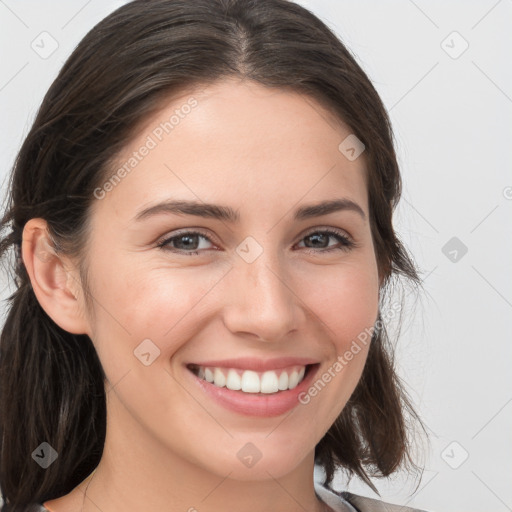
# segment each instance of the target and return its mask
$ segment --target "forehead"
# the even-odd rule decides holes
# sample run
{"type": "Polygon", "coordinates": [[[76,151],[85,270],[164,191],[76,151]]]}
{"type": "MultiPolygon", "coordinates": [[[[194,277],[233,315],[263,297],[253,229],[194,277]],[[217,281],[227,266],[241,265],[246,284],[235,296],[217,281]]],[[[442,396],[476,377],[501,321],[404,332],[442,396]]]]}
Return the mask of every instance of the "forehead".
{"type": "Polygon", "coordinates": [[[338,148],[351,133],[350,128],[311,98],[289,90],[269,88],[256,83],[229,79],[183,93],[164,104],[157,113],[144,121],[136,136],[118,156],[112,170],[112,179],[104,199],[98,202],[97,210],[109,210],[126,221],[144,206],[162,200],[176,198],[218,202],[240,208],[242,218],[246,209],[264,206],[266,211],[277,214],[304,200],[309,201],[347,197],[355,200],[367,211],[366,175],[364,155],[351,162],[338,148]]]}

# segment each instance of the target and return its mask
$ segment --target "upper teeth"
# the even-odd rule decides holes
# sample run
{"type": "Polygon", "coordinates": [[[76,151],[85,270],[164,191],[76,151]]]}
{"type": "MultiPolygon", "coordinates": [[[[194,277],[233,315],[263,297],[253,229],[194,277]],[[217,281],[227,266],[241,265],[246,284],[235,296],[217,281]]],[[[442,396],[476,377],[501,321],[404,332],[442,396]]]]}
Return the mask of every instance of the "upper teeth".
{"type": "Polygon", "coordinates": [[[294,389],[302,380],[305,373],[305,366],[296,366],[288,368],[274,371],[257,372],[249,370],[242,370],[230,368],[208,367],[198,367],[198,376],[218,387],[226,387],[231,390],[239,390],[250,393],[275,393],[281,390],[294,389]]]}

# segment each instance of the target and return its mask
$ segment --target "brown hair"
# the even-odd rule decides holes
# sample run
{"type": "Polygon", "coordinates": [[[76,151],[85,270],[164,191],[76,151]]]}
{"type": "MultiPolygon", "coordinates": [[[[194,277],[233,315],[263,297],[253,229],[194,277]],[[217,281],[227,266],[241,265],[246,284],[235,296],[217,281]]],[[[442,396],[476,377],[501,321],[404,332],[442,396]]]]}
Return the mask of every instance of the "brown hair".
{"type": "MultiPolygon", "coordinates": [[[[87,291],[86,247],[90,207],[95,199],[93,191],[113,173],[111,164],[141,123],[176,92],[229,77],[243,77],[266,86],[297,91],[321,103],[346,124],[365,145],[370,221],[380,275],[386,277],[380,293],[388,291],[395,277],[402,276],[419,286],[418,272],[392,227],[392,214],[401,194],[401,182],[388,115],[370,80],[335,34],[308,10],[288,0],[136,0],[120,7],[90,30],[70,56],[49,89],[15,161],[9,185],[8,201],[0,226],[10,231],[0,239],[0,255],[5,259],[14,248],[15,261],[10,261],[16,284],[0,340],[0,485],[4,500],[14,512],[28,502],[43,502],[69,493],[97,466],[102,454],[106,429],[105,374],[89,336],[68,333],[53,322],[37,301],[20,254],[23,227],[30,218],[45,218],[57,251],[79,260],[82,283],[87,291]],[[58,452],[58,459],[45,470],[33,461],[31,453],[45,440],[58,452]]],[[[324,468],[328,485],[337,467],[359,476],[371,486],[370,476],[388,476],[402,465],[413,465],[407,417],[419,421],[396,374],[386,328],[375,330],[361,379],[343,411],[315,449],[315,462],[324,468]]]]}

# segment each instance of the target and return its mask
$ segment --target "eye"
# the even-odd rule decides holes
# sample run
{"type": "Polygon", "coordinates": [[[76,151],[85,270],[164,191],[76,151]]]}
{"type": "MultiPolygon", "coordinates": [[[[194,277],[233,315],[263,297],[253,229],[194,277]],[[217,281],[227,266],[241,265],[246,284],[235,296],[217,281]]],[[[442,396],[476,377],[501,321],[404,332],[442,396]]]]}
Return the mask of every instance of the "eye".
{"type": "MultiPolygon", "coordinates": [[[[358,245],[347,236],[340,231],[329,229],[325,229],[311,232],[303,237],[301,241],[309,241],[312,245],[306,245],[307,252],[322,253],[341,250],[348,251],[358,245]],[[331,239],[337,240],[338,244],[330,245],[329,241],[331,239]]],[[[194,231],[186,231],[163,240],[157,244],[158,248],[180,254],[193,255],[199,255],[199,250],[203,250],[213,249],[207,244],[213,244],[209,237],[202,232],[194,231]]]]}
{"type": "Polygon", "coordinates": [[[187,231],[165,239],[157,244],[158,247],[162,249],[183,254],[192,255],[198,254],[198,249],[204,250],[209,248],[204,246],[198,239],[206,240],[211,243],[211,241],[207,236],[200,232],[192,231],[187,231]]]}
{"type": "Polygon", "coordinates": [[[322,252],[322,253],[340,250],[344,251],[348,251],[356,246],[356,243],[340,231],[329,229],[319,230],[311,232],[305,236],[302,240],[309,240],[313,243],[312,247],[313,251],[307,251],[310,252],[322,252]],[[338,246],[329,246],[329,239],[336,239],[338,242],[338,246]],[[316,251],[313,249],[321,249],[320,251],[316,251]]]}

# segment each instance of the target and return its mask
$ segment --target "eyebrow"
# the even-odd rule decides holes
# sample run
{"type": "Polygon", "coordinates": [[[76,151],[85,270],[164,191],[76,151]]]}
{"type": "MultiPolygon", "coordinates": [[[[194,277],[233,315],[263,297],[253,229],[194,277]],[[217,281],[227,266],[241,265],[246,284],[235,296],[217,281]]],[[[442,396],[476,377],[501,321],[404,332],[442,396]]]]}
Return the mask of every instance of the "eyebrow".
{"type": "MultiPolygon", "coordinates": [[[[156,215],[164,213],[169,214],[186,215],[190,215],[221,220],[235,223],[240,221],[239,213],[230,207],[202,202],[183,200],[168,200],[146,208],[138,212],[134,218],[135,221],[141,221],[156,215]]],[[[302,206],[295,211],[294,216],[294,220],[303,220],[329,214],[334,212],[346,210],[356,212],[366,221],[366,216],[364,211],[358,204],[351,200],[342,197],[341,199],[329,200],[302,206]]]]}

